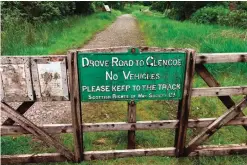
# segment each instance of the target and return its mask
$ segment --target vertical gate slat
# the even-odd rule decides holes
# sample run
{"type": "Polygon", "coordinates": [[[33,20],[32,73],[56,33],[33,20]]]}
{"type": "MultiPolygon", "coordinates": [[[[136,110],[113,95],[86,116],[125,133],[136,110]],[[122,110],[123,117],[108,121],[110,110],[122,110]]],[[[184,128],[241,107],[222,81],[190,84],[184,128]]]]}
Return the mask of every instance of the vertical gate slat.
{"type": "MultiPolygon", "coordinates": [[[[136,103],[133,101],[129,102],[128,103],[128,123],[136,123],[136,103]]],[[[135,137],[135,130],[129,130],[128,133],[128,149],[135,149],[136,144],[135,137]]]]}
{"type": "Polygon", "coordinates": [[[69,81],[70,91],[71,108],[72,120],[73,132],[74,144],[75,162],[81,162],[83,159],[83,151],[84,153],[83,144],[83,138],[82,121],[81,102],[79,92],[79,82],[78,78],[77,61],[77,53],[75,52],[69,52],[68,57],[69,78],[71,80],[69,81]]]}
{"type": "Polygon", "coordinates": [[[194,73],[195,65],[195,51],[193,50],[187,50],[186,65],[186,69],[184,85],[184,89],[183,96],[182,100],[179,101],[178,106],[177,119],[179,120],[178,127],[176,130],[175,135],[175,145],[176,151],[175,149],[175,154],[177,157],[182,156],[184,156],[185,152],[186,134],[188,125],[188,121],[190,106],[192,83],[194,73]]]}

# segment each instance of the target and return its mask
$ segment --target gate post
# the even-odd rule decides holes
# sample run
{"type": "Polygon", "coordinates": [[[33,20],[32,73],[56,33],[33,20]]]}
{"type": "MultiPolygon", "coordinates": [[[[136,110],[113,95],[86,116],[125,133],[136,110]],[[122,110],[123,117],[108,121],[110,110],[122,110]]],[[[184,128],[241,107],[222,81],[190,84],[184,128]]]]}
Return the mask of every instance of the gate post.
{"type": "Polygon", "coordinates": [[[178,127],[176,128],[175,137],[175,153],[176,157],[185,156],[185,149],[186,137],[188,122],[190,107],[192,88],[192,82],[195,69],[195,51],[190,49],[189,48],[186,52],[186,67],[184,85],[183,97],[181,101],[180,99],[178,105],[177,120],[179,121],[178,123],[178,127]]]}
{"type": "Polygon", "coordinates": [[[70,97],[71,102],[71,106],[72,124],[73,130],[74,148],[74,152],[75,156],[74,161],[77,162],[81,162],[83,159],[83,154],[84,150],[83,145],[83,138],[82,121],[81,102],[79,88],[78,72],[77,63],[77,52],[69,52],[68,55],[68,59],[69,77],[70,97]]]}

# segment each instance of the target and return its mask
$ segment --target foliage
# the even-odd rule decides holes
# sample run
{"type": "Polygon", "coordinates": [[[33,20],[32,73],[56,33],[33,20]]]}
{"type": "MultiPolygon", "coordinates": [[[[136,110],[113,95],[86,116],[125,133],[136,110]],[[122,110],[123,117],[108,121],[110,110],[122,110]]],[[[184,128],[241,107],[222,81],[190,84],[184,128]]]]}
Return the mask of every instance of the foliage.
{"type": "Polygon", "coordinates": [[[151,10],[155,10],[160,12],[164,12],[164,11],[166,8],[167,2],[164,2],[160,1],[158,2],[153,2],[150,8],[151,10]]]}
{"type": "Polygon", "coordinates": [[[60,18],[64,16],[72,15],[74,10],[75,10],[75,4],[72,2],[42,2],[38,1],[30,2],[13,1],[9,1],[7,2],[3,2],[1,3],[2,13],[2,20],[6,21],[11,18],[15,19],[20,18],[27,20],[28,22],[43,21],[52,20],[60,18]]]}
{"type": "Polygon", "coordinates": [[[150,1],[144,1],[141,3],[145,6],[151,6],[152,4],[152,2],[150,1]]]}
{"type": "Polygon", "coordinates": [[[192,21],[198,23],[216,24],[229,26],[238,27],[246,29],[247,27],[247,11],[243,10],[236,10],[230,11],[230,10],[220,6],[217,6],[213,7],[205,7],[201,9],[200,9],[196,12],[195,12],[191,18],[192,21]]]}
{"type": "Polygon", "coordinates": [[[235,27],[239,27],[245,29],[247,29],[247,11],[241,10],[235,10],[231,12],[230,12],[226,15],[220,15],[218,16],[219,18],[217,23],[221,25],[225,25],[235,27]]]}
{"type": "Polygon", "coordinates": [[[92,2],[88,1],[90,2],[84,1],[76,1],[74,2],[75,4],[75,14],[92,14],[95,10],[94,5],[93,7],[92,2]]]}
{"type": "Polygon", "coordinates": [[[164,14],[166,17],[177,20],[192,20],[193,22],[200,23],[213,24],[217,24],[236,27],[245,28],[247,27],[246,14],[247,16],[247,2],[226,2],[204,1],[193,2],[187,1],[178,1],[174,2],[166,1],[164,2],[160,1],[158,2],[152,2],[151,5],[150,9],[158,11],[164,14]]]}
{"type": "Polygon", "coordinates": [[[13,22],[14,21],[18,22],[19,21],[25,21],[33,23],[36,22],[42,22],[46,21],[57,20],[65,17],[68,16],[76,14],[90,14],[95,11],[94,10],[92,6],[92,2],[88,2],[84,1],[83,2],[77,1],[78,2],[68,1],[35,1],[27,1],[29,2],[21,1],[6,1],[1,3],[2,14],[1,12],[2,25],[9,21],[13,22]]]}
{"type": "Polygon", "coordinates": [[[116,10],[123,10],[125,6],[126,2],[120,1],[107,1],[105,4],[109,5],[110,7],[116,10]]]}
{"type": "Polygon", "coordinates": [[[5,30],[1,32],[1,55],[21,55],[50,54],[60,54],[65,53],[68,49],[80,47],[87,41],[97,32],[103,29],[115,19],[118,13],[114,11],[111,13],[97,13],[87,16],[71,16],[60,20],[52,21],[44,23],[34,23],[32,24],[26,21],[21,22],[18,26],[13,22],[9,22],[3,25],[5,30]]]}
{"type": "Polygon", "coordinates": [[[219,21],[219,16],[224,17],[229,13],[229,10],[221,6],[216,6],[214,7],[205,7],[198,10],[193,14],[191,18],[192,22],[203,23],[205,23],[210,24],[208,23],[217,24],[219,21]]]}
{"type": "MultiPolygon", "coordinates": [[[[238,10],[243,10],[247,11],[247,2],[245,1],[239,1],[235,2],[235,3],[237,11],[238,10]]],[[[234,3],[234,2],[233,1],[233,3],[234,3]]]]}
{"type": "Polygon", "coordinates": [[[190,17],[194,12],[203,7],[206,6],[218,4],[224,4],[224,2],[220,2],[198,1],[199,2],[192,1],[194,2],[188,1],[172,1],[174,2],[166,1],[161,1],[157,2],[152,2],[152,4],[150,8],[151,10],[155,10],[163,13],[164,12],[168,13],[168,16],[171,18],[179,20],[184,20],[190,18],[190,17]],[[167,10],[169,11],[166,11],[167,10]]]}

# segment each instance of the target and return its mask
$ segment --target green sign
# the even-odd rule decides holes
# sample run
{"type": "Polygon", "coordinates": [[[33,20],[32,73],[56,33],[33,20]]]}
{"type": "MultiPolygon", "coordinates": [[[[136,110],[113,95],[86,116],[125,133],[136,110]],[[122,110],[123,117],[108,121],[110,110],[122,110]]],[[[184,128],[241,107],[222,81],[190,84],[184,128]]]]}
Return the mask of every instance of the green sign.
{"type": "Polygon", "coordinates": [[[162,52],[151,52],[139,53],[137,48],[135,53],[127,52],[129,53],[84,53],[78,52],[77,60],[78,62],[78,69],[81,101],[88,102],[102,101],[131,100],[177,100],[182,98],[184,81],[186,60],[186,53],[162,52]]]}

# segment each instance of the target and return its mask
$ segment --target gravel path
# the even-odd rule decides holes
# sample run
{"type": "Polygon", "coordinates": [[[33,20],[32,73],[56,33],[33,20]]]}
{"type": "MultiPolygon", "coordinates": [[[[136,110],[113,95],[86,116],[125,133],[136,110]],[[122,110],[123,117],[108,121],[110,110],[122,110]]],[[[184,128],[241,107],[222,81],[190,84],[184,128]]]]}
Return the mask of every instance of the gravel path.
{"type": "Polygon", "coordinates": [[[139,29],[137,22],[135,18],[129,14],[126,14],[119,17],[118,18],[114,23],[105,30],[99,33],[87,44],[82,48],[88,49],[95,48],[111,47],[120,46],[140,46],[144,44],[144,41],[140,32],[139,29]]]}
{"type": "MultiPolygon", "coordinates": [[[[140,32],[136,19],[132,15],[126,14],[117,18],[117,19],[113,24],[103,31],[95,35],[95,37],[86,44],[82,49],[110,47],[119,46],[139,46],[143,45],[144,41],[140,32]]],[[[36,124],[40,125],[43,124],[66,123],[71,123],[70,102],[61,102],[38,102],[33,105],[25,114],[26,117],[36,124]]],[[[3,111],[1,118],[1,124],[7,118],[3,111]]],[[[12,103],[11,106],[16,107],[21,103],[12,103]]],[[[91,109],[90,104],[86,104],[87,109],[91,109]]],[[[93,110],[98,111],[98,108],[93,108],[93,110]]],[[[98,104],[97,107],[101,107],[98,104]]]]}

